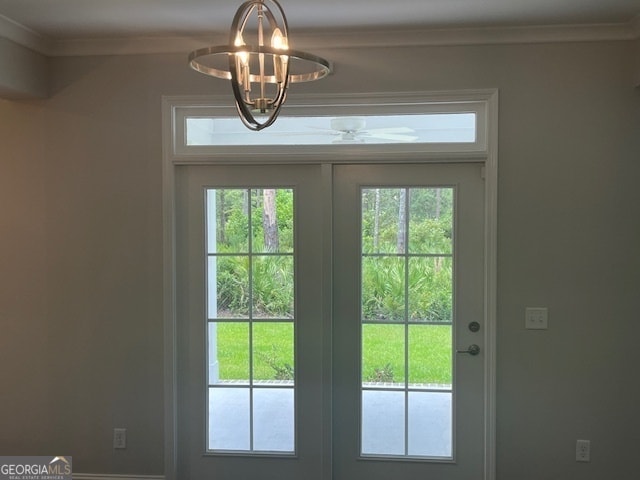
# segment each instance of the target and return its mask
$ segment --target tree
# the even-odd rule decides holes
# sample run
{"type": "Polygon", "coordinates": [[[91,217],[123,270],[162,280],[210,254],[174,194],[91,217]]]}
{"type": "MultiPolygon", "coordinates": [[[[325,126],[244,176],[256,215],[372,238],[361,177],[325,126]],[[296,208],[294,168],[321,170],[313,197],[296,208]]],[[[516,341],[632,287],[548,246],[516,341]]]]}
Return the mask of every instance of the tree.
{"type": "Polygon", "coordinates": [[[405,253],[406,241],[406,189],[402,187],[399,191],[398,220],[397,229],[397,233],[396,250],[398,254],[405,253]]]}
{"type": "Polygon", "coordinates": [[[279,241],[277,220],[276,197],[276,189],[263,189],[263,225],[264,245],[265,251],[271,252],[275,252],[279,250],[279,241]]]}
{"type": "Polygon", "coordinates": [[[379,224],[380,222],[380,189],[375,189],[375,201],[374,220],[373,243],[373,251],[377,254],[379,251],[379,238],[380,228],[379,224]]]}
{"type": "Polygon", "coordinates": [[[227,222],[225,189],[218,189],[217,192],[217,212],[216,216],[218,220],[217,233],[217,240],[218,244],[223,244],[227,242],[226,233],[226,224],[227,222]]]}

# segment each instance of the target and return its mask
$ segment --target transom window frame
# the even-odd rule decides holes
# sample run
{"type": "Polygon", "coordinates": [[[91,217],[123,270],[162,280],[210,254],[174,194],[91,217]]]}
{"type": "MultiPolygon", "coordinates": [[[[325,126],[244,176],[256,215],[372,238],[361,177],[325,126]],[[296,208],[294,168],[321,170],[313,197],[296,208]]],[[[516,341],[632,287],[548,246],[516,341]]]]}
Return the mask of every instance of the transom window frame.
{"type": "MultiPolygon", "coordinates": [[[[441,93],[364,94],[342,95],[314,95],[296,96],[290,95],[280,115],[284,117],[322,116],[332,117],[339,116],[398,115],[452,113],[474,113],[476,117],[476,142],[343,144],[335,145],[188,145],[186,131],[187,117],[237,117],[236,107],[230,103],[230,96],[191,96],[165,97],[165,102],[171,102],[171,143],[167,146],[175,163],[201,163],[196,159],[205,159],[210,162],[256,163],[257,158],[266,161],[278,159],[278,163],[318,163],[318,159],[331,157],[332,163],[351,161],[366,157],[369,161],[388,160],[391,153],[396,160],[409,160],[418,156],[441,156],[445,153],[448,159],[478,159],[488,156],[490,149],[489,117],[490,113],[489,91],[472,91],[453,94],[441,93]]],[[[267,129],[260,134],[269,134],[267,129]]]]}
{"type": "MultiPolygon", "coordinates": [[[[443,163],[482,162],[485,182],[485,324],[484,334],[485,350],[484,360],[485,422],[485,451],[484,480],[496,480],[496,333],[497,299],[498,117],[498,89],[457,91],[388,93],[289,95],[281,115],[316,115],[320,109],[327,115],[347,115],[421,113],[476,113],[477,124],[476,143],[359,144],[325,145],[209,146],[186,145],[185,124],[187,116],[210,115],[230,116],[237,114],[229,96],[163,96],[162,101],[163,206],[163,270],[165,358],[165,479],[177,480],[178,450],[177,420],[178,416],[177,391],[177,346],[175,188],[176,169],[183,165],[319,164],[326,166],[349,163],[443,163]]],[[[329,192],[331,185],[330,170],[325,169],[324,181],[329,192]]],[[[331,443],[328,436],[324,441],[331,443]]]]}

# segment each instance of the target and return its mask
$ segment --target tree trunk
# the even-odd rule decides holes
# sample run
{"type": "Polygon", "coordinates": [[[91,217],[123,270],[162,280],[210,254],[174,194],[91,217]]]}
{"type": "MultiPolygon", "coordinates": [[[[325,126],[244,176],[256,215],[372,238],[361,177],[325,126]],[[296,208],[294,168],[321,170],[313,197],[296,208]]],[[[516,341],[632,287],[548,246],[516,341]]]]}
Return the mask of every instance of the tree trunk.
{"type": "Polygon", "coordinates": [[[441,215],[442,194],[442,190],[439,188],[437,188],[435,194],[436,192],[436,198],[435,219],[439,219],[441,215]]]}
{"type": "Polygon", "coordinates": [[[265,251],[272,252],[278,251],[279,247],[279,240],[277,223],[276,202],[276,189],[264,189],[263,194],[263,221],[264,243],[265,251]]]}
{"type": "MultiPolygon", "coordinates": [[[[437,188],[435,194],[436,192],[436,200],[435,217],[437,220],[440,219],[442,207],[442,189],[437,188]]],[[[435,270],[436,274],[440,273],[443,267],[443,263],[444,257],[435,257],[435,270]]]]}
{"type": "Polygon", "coordinates": [[[380,217],[380,189],[375,189],[374,215],[374,220],[373,243],[373,253],[379,253],[379,233],[380,225],[379,227],[380,217]]]}
{"type": "Polygon", "coordinates": [[[406,189],[402,188],[404,189],[400,189],[399,202],[398,213],[397,246],[397,253],[400,254],[405,253],[406,243],[406,189]]]}
{"type": "Polygon", "coordinates": [[[225,208],[226,210],[225,199],[225,190],[221,189],[217,191],[218,193],[218,199],[217,204],[218,210],[217,217],[219,221],[217,231],[218,243],[222,244],[226,243],[226,215],[225,208]]]}

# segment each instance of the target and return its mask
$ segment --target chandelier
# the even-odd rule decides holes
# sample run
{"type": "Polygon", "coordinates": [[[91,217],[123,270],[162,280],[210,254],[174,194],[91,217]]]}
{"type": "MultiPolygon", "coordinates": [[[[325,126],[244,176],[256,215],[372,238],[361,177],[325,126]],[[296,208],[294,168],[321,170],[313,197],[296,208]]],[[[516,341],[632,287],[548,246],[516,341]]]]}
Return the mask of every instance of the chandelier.
{"type": "Polygon", "coordinates": [[[240,118],[247,128],[257,131],[267,127],[274,123],[286,98],[289,83],[304,82],[320,79],[329,74],[331,69],[327,60],[312,54],[289,48],[288,24],[283,9],[276,0],[249,0],[242,4],[236,12],[231,27],[228,45],[204,47],[191,52],[189,56],[189,65],[195,70],[202,73],[231,81],[235,102],[240,118]],[[247,39],[251,34],[253,41],[247,39]],[[295,72],[291,63],[295,63],[295,72]],[[302,72],[298,71],[302,65],[302,72]]]}

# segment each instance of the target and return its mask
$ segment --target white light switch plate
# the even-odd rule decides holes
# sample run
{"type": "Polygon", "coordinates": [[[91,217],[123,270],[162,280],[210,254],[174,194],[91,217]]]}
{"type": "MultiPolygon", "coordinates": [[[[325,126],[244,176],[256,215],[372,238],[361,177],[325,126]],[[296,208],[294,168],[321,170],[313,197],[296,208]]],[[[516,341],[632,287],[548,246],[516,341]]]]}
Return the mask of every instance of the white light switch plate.
{"type": "Polygon", "coordinates": [[[548,329],[548,309],[545,307],[526,307],[525,312],[525,329],[548,329]]]}
{"type": "Polygon", "coordinates": [[[126,449],[126,438],[127,430],[124,428],[114,428],[113,433],[113,449],[126,449]]]}

